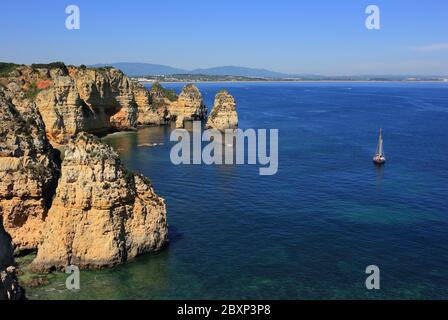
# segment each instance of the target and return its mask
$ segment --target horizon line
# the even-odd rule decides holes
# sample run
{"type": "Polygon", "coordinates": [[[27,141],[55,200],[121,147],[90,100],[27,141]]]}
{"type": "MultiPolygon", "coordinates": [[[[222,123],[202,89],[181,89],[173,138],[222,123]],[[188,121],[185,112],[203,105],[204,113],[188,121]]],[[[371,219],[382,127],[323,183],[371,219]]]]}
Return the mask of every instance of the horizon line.
{"type": "MultiPolygon", "coordinates": [[[[299,73],[295,73],[279,71],[263,67],[250,67],[238,65],[217,65],[210,67],[197,67],[190,69],[191,68],[176,67],[171,65],[149,62],[130,62],[126,61],[112,62],[99,62],[87,64],[82,63],[76,64],[69,63],[55,59],[56,60],[47,60],[50,62],[44,62],[22,63],[7,61],[0,61],[0,63],[10,63],[20,65],[26,65],[30,66],[33,64],[47,64],[57,62],[61,62],[68,66],[72,65],[77,66],[84,65],[94,67],[98,65],[111,66],[114,64],[141,64],[154,65],[187,71],[187,73],[170,73],[164,75],[186,75],[191,74],[189,72],[200,70],[214,69],[219,68],[240,68],[254,70],[261,70],[281,74],[285,77],[291,76],[292,77],[304,76],[325,77],[398,77],[413,76],[436,77],[448,77],[448,74],[439,74],[407,73],[386,73],[378,74],[374,73],[346,74],[326,74],[309,72],[299,73]]],[[[234,76],[230,74],[227,76],[234,76]]]]}

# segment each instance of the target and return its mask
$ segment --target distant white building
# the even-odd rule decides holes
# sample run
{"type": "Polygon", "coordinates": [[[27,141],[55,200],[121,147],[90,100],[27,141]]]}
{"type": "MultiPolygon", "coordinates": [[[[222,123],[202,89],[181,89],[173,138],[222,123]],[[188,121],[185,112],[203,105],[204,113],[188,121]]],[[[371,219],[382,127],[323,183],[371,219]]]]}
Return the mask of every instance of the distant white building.
{"type": "Polygon", "coordinates": [[[145,77],[142,77],[135,79],[139,82],[154,82],[154,81],[153,79],[143,78],[145,77]]]}

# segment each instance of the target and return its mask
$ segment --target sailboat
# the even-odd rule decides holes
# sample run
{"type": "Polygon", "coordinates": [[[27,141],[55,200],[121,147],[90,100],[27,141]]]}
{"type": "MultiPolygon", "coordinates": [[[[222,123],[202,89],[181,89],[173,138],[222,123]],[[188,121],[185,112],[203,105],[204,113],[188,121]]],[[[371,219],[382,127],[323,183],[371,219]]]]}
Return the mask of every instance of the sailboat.
{"type": "Polygon", "coordinates": [[[385,163],[386,161],[385,154],[384,156],[383,144],[382,133],[382,129],[380,129],[379,134],[379,136],[377,148],[375,156],[373,158],[373,162],[376,164],[381,165],[385,163]]]}

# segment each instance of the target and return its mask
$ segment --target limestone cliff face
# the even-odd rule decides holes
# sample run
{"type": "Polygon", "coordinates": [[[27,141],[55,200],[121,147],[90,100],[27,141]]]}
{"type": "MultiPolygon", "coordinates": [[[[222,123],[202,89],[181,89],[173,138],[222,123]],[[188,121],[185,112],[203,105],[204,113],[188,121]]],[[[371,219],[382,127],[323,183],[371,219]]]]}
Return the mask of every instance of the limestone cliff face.
{"type": "Polygon", "coordinates": [[[104,128],[101,121],[92,126],[87,126],[88,119],[93,117],[93,112],[85,107],[74,82],[72,78],[68,76],[57,76],[52,82],[52,86],[49,88],[40,92],[36,98],[36,104],[41,115],[44,121],[48,138],[54,143],[62,145],[65,141],[78,132],[88,129],[100,129],[104,128]]]}
{"type": "Polygon", "coordinates": [[[196,86],[192,84],[187,84],[182,90],[177,100],[172,102],[168,107],[170,114],[173,118],[182,119],[182,121],[176,121],[176,127],[183,127],[183,120],[200,120],[205,119],[207,113],[207,109],[203,101],[202,96],[199,90],[196,86]]]}
{"type": "Polygon", "coordinates": [[[152,86],[151,90],[148,90],[141,85],[137,83],[133,83],[133,90],[136,102],[138,106],[138,116],[137,123],[140,125],[159,125],[167,123],[170,118],[168,109],[168,105],[172,102],[166,96],[163,91],[163,89],[160,85],[156,84],[152,86]]]}
{"type": "Polygon", "coordinates": [[[95,121],[99,121],[107,127],[119,130],[135,127],[137,119],[137,105],[134,99],[132,88],[131,80],[119,70],[112,68],[70,68],[70,76],[74,78],[80,97],[94,114],[96,118],[95,121]]]}
{"type": "Polygon", "coordinates": [[[45,223],[42,242],[39,246],[37,256],[32,265],[32,269],[40,271],[48,271],[54,268],[61,269],[68,265],[73,264],[83,268],[97,268],[114,265],[123,262],[143,253],[160,249],[167,240],[166,206],[164,200],[156,195],[149,181],[143,177],[129,172],[123,167],[117,154],[108,146],[103,144],[95,137],[86,133],[80,133],[68,143],[61,169],[61,176],[52,205],[45,223]]]}
{"type": "Polygon", "coordinates": [[[14,94],[14,105],[19,105],[23,100],[30,101],[35,101],[44,121],[48,137],[54,144],[64,144],[78,132],[86,131],[97,134],[115,130],[124,130],[134,128],[137,123],[138,109],[133,90],[131,80],[120,71],[113,68],[83,68],[79,67],[43,68],[35,68],[28,66],[20,66],[7,77],[0,78],[0,85],[4,86],[14,94]]]}
{"type": "Polygon", "coordinates": [[[17,251],[36,249],[40,238],[43,225],[52,196],[52,190],[57,182],[58,170],[54,156],[55,152],[47,140],[43,122],[34,104],[28,101],[29,105],[25,106],[26,101],[22,101],[21,107],[23,112],[20,112],[7,96],[11,94],[0,87],[0,215],[3,219],[4,226],[13,239],[17,251]]]}
{"type": "Polygon", "coordinates": [[[67,67],[38,68],[25,66],[19,66],[6,77],[0,77],[0,216],[7,231],[12,237],[14,248],[18,251],[39,249],[32,267],[36,270],[48,271],[53,268],[61,269],[70,264],[76,264],[83,268],[108,266],[123,262],[143,253],[160,249],[167,241],[166,207],[164,200],[156,195],[149,181],[142,176],[130,173],[124,168],[115,152],[87,132],[99,133],[103,131],[129,129],[136,125],[139,108],[150,107],[156,118],[165,118],[167,112],[155,105],[157,96],[131,81],[118,70],[108,68],[94,69],[67,67]],[[66,149],[62,164],[58,154],[49,143],[64,144],[66,149]]]}
{"type": "Polygon", "coordinates": [[[6,233],[2,223],[2,219],[0,216],[0,300],[20,300],[25,298],[23,289],[19,286],[15,272],[14,263],[13,252],[13,248],[11,243],[11,239],[10,235],[6,233]]]}
{"type": "Polygon", "coordinates": [[[177,127],[184,127],[184,121],[206,119],[207,109],[203,101],[201,94],[196,86],[191,84],[185,86],[179,96],[170,90],[165,89],[156,82],[149,91],[138,83],[132,81],[120,71],[112,68],[67,67],[61,63],[56,66],[43,66],[38,68],[30,66],[19,66],[6,77],[0,77],[0,84],[7,88],[12,94],[14,104],[18,107],[24,102],[35,102],[44,122],[47,135],[53,145],[64,145],[71,138],[80,132],[87,132],[95,134],[102,134],[110,131],[134,129],[138,125],[161,125],[175,119],[177,127]]]}
{"type": "Polygon", "coordinates": [[[156,82],[149,91],[139,85],[134,87],[134,93],[138,106],[138,124],[149,124],[158,125],[166,123],[170,120],[175,120],[176,127],[180,128],[184,127],[184,121],[205,119],[207,113],[207,109],[203,101],[202,96],[197,87],[191,84],[185,86],[182,90],[179,96],[169,90],[164,88],[156,82]]]}
{"type": "Polygon", "coordinates": [[[223,131],[227,129],[236,129],[238,125],[238,118],[235,106],[235,102],[234,97],[227,92],[228,91],[223,90],[216,95],[213,108],[208,118],[206,125],[207,128],[212,128],[217,129],[223,131]]]}

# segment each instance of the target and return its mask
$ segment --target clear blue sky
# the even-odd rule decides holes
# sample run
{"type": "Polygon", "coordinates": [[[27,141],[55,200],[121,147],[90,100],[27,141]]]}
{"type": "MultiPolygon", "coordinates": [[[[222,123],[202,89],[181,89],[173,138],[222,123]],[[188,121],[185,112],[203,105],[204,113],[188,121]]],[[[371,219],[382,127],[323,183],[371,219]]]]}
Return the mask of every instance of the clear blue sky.
{"type": "Polygon", "coordinates": [[[88,0],[46,0],[36,1],[13,0],[2,3],[0,14],[0,61],[10,61],[20,63],[63,61],[70,64],[85,64],[119,62],[144,62],[170,65],[175,67],[192,68],[231,65],[266,68],[277,71],[293,73],[312,73],[332,75],[353,74],[448,74],[448,0],[442,0],[309,0],[305,1],[221,0],[158,1],[148,0],[118,1],[88,0]],[[79,5],[81,13],[81,30],[70,30],[65,29],[65,7],[71,4],[79,5]],[[365,9],[368,4],[377,4],[381,10],[381,30],[367,30],[364,24],[366,16],[365,9]]]}

